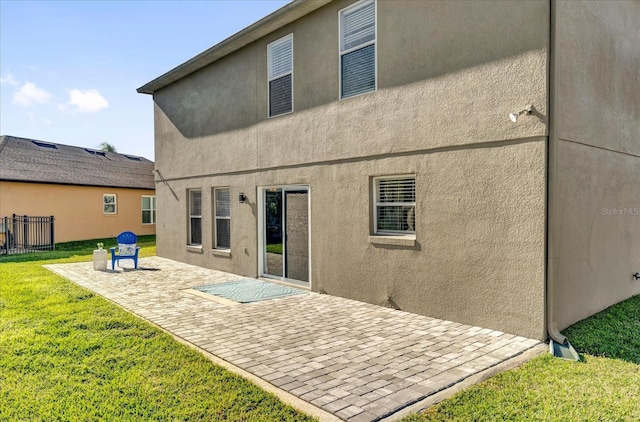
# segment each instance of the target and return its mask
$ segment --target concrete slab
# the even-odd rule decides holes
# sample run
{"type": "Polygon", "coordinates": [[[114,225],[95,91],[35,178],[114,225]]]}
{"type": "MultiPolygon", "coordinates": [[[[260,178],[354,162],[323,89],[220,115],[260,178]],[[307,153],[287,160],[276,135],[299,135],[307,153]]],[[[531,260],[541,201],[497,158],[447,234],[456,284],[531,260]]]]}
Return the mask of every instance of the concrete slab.
{"type": "Polygon", "coordinates": [[[445,321],[337,297],[312,293],[239,305],[220,300],[205,294],[193,294],[192,287],[241,279],[245,277],[190,265],[157,257],[141,258],[138,271],[128,267],[105,271],[94,271],[91,263],[46,265],[48,269],[104,297],[172,334],[176,339],[199,350],[211,359],[276,394],[284,401],[324,421],[344,420],[359,421],[396,420],[411,412],[418,411],[505,368],[510,368],[546,351],[546,347],[538,341],[487,329],[445,321]]]}

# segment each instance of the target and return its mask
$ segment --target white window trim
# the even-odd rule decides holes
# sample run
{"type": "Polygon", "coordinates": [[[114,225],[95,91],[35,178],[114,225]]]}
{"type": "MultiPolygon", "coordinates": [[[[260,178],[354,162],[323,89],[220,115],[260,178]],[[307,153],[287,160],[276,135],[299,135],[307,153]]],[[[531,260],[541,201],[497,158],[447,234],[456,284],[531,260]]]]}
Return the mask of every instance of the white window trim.
{"type": "Polygon", "coordinates": [[[378,90],[378,68],[377,64],[378,60],[377,43],[378,28],[377,15],[377,0],[361,0],[338,11],[338,51],[339,55],[338,60],[338,73],[339,77],[338,84],[338,97],[340,101],[365,95],[378,90]],[[374,76],[375,74],[374,90],[347,97],[343,97],[342,92],[342,56],[351,52],[365,47],[374,44],[374,76]],[[341,48],[342,22],[341,15],[343,12],[362,7],[369,3],[374,3],[374,39],[368,42],[352,48],[342,51],[341,48]]]}
{"type": "Polygon", "coordinates": [[[193,247],[201,248],[202,243],[193,243],[191,238],[192,228],[191,224],[193,218],[200,218],[201,222],[201,231],[200,235],[202,239],[202,203],[203,205],[202,196],[202,190],[198,188],[193,189],[188,189],[188,212],[189,216],[188,225],[188,246],[193,247]],[[192,214],[191,199],[191,192],[200,192],[201,204],[201,213],[198,215],[192,214]]]}
{"type": "Polygon", "coordinates": [[[400,175],[378,176],[372,179],[373,187],[372,191],[373,195],[373,203],[374,205],[373,210],[374,230],[373,232],[374,236],[397,237],[415,239],[416,233],[415,228],[416,202],[383,202],[379,201],[379,180],[388,180],[408,178],[413,178],[415,184],[416,178],[415,174],[404,174],[400,175]],[[412,206],[414,210],[414,231],[383,230],[378,230],[378,215],[377,210],[379,206],[412,206]]]}
{"type": "MultiPolygon", "coordinates": [[[[218,216],[217,213],[216,195],[216,191],[221,190],[225,190],[229,191],[229,207],[231,206],[231,192],[229,187],[219,187],[213,189],[213,198],[214,202],[213,206],[214,220],[214,249],[220,251],[230,251],[230,245],[227,247],[218,247],[217,220],[231,220],[231,210],[229,209],[229,216],[218,216]]],[[[229,239],[229,243],[231,243],[231,239],[229,239]]],[[[231,225],[229,222],[229,228],[231,225]]]]}
{"type": "Polygon", "coordinates": [[[142,217],[142,213],[145,211],[150,211],[150,216],[151,222],[146,224],[143,220],[142,223],[144,225],[152,225],[156,224],[156,219],[154,211],[156,211],[157,213],[155,196],[147,195],[142,195],[141,198],[141,219],[142,217]],[[145,209],[142,204],[142,199],[145,198],[150,198],[150,207],[149,209],[145,209]]]}
{"type": "Polygon", "coordinates": [[[268,44],[267,45],[267,119],[275,118],[293,113],[295,109],[294,80],[294,51],[293,32],[268,44]],[[271,94],[270,87],[270,82],[277,79],[291,74],[291,111],[271,116],[270,103],[270,98],[271,94]],[[291,71],[274,77],[269,77],[270,55],[270,46],[290,40],[291,40],[291,71]]]}
{"type": "Polygon", "coordinates": [[[117,214],[117,195],[115,194],[103,194],[103,214],[108,215],[113,215],[117,214]],[[104,200],[108,197],[113,197],[114,212],[108,212],[104,209],[106,205],[111,205],[110,203],[108,204],[104,200]]]}
{"type": "Polygon", "coordinates": [[[279,280],[285,284],[289,283],[297,286],[312,289],[313,278],[311,246],[312,242],[311,218],[312,212],[312,191],[310,185],[267,185],[265,186],[258,186],[258,215],[263,217],[258,218],[258,275],[265,278],[279,280]],[[308,238],[308,244],[309,258],[308,262],[309,270],[309,279],[308,283],[301,283],[280,277],[269,275],[264,272],[265,266],[265,249],[266,226],[264,217],[265,213],[265,192],[273,188],[287,190],[306,190],[309,196],[308,209],[308,225],[309,229],[308,238]]]}

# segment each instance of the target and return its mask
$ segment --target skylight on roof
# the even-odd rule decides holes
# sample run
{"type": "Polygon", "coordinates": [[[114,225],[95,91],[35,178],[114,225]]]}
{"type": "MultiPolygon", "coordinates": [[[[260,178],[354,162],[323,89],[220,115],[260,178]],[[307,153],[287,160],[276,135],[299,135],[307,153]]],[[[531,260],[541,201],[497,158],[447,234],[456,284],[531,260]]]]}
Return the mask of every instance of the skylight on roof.
{"type": "Polygon", "coordinates": [[[57,146],[53,144],[43,142],[32,140],[32,143],[39,147],[53,149],[57,149],[57,146]]]}
{"type": "Polygon", "coordinates": [[[95,155],[99,155],[104,157],[106,156],[106,152],[102,151],[92,150],[84,148],[86,149],[84,150],[90,154],[95,155]]]}
{"type": "Polygon", "coordinates": [[[131,160],[136,161],[140,161],[142,160],[138,157],[133,156],[125,155],[125,157],[131,160]]]}

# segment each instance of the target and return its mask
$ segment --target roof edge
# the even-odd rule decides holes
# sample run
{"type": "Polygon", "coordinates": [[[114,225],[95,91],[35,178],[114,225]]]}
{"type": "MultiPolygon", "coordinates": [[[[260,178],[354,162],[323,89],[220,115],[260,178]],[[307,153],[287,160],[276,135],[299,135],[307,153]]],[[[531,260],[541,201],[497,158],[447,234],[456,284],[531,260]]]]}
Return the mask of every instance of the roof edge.
{"type": "Polygon", "coordinates": [[[0,182],[23,183],[27,184],[50,185],[64,186],[85,187],[93,187],[97,188],[118,189],[141,190],[156,191],[155,185],[160,181],[154,180],[153,187],[146,187],[124,186],[111,185],[107,184],[103,185],[95,184],[85,184],[79,183],[61,182],[39,181],[18,179],[0,178],[0,182]]]}
{"type": "Polygon", "coordinates": [[[156,91],[206,66],[228,55],[274,31],[320,8],[334,0],[293,0],[293,1],[215,45],[135,90],[139,93],[152,95],[156,91]]]}
{"type": "Polygon", "coordinates": [[[86,151],[104,152],[106,153],[128,158],[130,157],[137,158],[144,160],[155,165],[155,162],[143,156],[132,154],[117,152],[105,151],[98,149],[89,147],[72,145],[66,144],[62,144],[58,142],[54,142],[45,140],[22,137],[18,136],[8,135],[0,135],[0,153],[6,144],[4,141],[7,139],[13,140],[24,141],[36,142],[54,145],[57,147],[70,148],[78,150],[82,149],[86,151]]]}

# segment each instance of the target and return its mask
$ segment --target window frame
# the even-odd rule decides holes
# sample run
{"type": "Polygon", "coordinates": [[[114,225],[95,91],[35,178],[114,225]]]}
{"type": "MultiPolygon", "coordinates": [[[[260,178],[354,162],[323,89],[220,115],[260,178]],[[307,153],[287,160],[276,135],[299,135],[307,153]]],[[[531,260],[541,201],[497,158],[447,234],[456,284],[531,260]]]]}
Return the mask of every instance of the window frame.
{"type": "Polygon", "coordinates": [[[267,78],[267,118],[269,119],[293,113],[294,111],[294,47],[293,32],[282,37],[267,44],[267,70],[266,74],[267,78]],[[291,110],[286,112],[275,114],[271,114],[271,82],[289,75],[291,75],[291,110]],[[290,41],[291,43],[291,70],[286,73],[279,74],[276,76],[270,76],[271,62],[271,52],[272,48],[282,43],[290,41]]]}
{"type": "Polygon", "coordinates": [[[416,204],[415,200],[416,192],[416,174],[398,174],[400,175],[378,176],[372,178],[373,210],[373,235],[380,236],[401,236],[415,238],[416,232],[416,204]],[[386,230],[378,228],[378,208],[384,206],[398,206],[413,207],[413,230],[386,230]],[[384,202],[380,200],[380,180],[399,180],[401,179],[413,179],[414,185],[413,195],[414,197],[414,202],[384,202]]]}
{"type": "Polygon", "coordinates": [[[142,225],[156,225],[156,213],[157,209],[156,204],[156,195],[141,195],[141,217],[142,225]],[[144,212],[149,210],[150,214],[150,222],[145,224],[144,219],[144,212]],[[150,208],[144,208],[144,198],[150,198],[149,202],[150,208]]]}
{"type": "Polygon", "coordinates": [[[198,188],[188,189],[188,203],[187,207],[188,219],[188,231],[187,236],[188,246],[192,246],[201,247],[202,245],[202,189],[198,188]],[[193,219],[200,219],[200,243],[193,243],[192,229],[193,219]],[[192,214],[192,194],[195,194],[196,192],[200,194],[200,214],[192,214]]]}
{"type": "Polygon", "coordinates": [[[117,213],[117,194],[103,194],[103,214],[106,215],[116,215],[117,213]],[[113,205],[113,211],[111,212],[107,211],[105,207],[109,205],[113,205]],[[106,201],[107,197],[113,197],[113,203],[107,203],[106,201]]]}
{"type": "Polygon", "coordinates": [[[378,90],[378,68],[377,63],[378,59],[377,46],[378,27],[377,22],[377,0],[360,0],[338,11],[338,75],[339,73],[338,88],[339,100],[342,100],[356,97],[370,93],[378,90]],[[366,47],[374,44],[374,86],[372,90],[359,93],[354,95],[344,96],[342,91],[343,89],[342,60],[343,56],[352,52],[366,47]],[[374,35],[373,40],[345,50],[342,50],[342,29],[343,25],[342,20],[343,13],[365,7],[373,2],[374,7],[374,35]]]}
{"type": "Polygon", "coordinates": [[[217,187],[213,189],[213,211],[214,219],[213,229],[214,233],[213,237],[214,241],[213,248],[217,250],[229,251],[231,248],[231,191],[229,187],[217,187]],[[220,246],[218,238],[218,220],[229,220],[229,246],[220,246]],[[217,212],[218,211],[217,206],[218,199],[217,194],[218,191],[227,191],[229,195],[228,207],[229,209],[229,216],[219,216],[217,212]]]}

